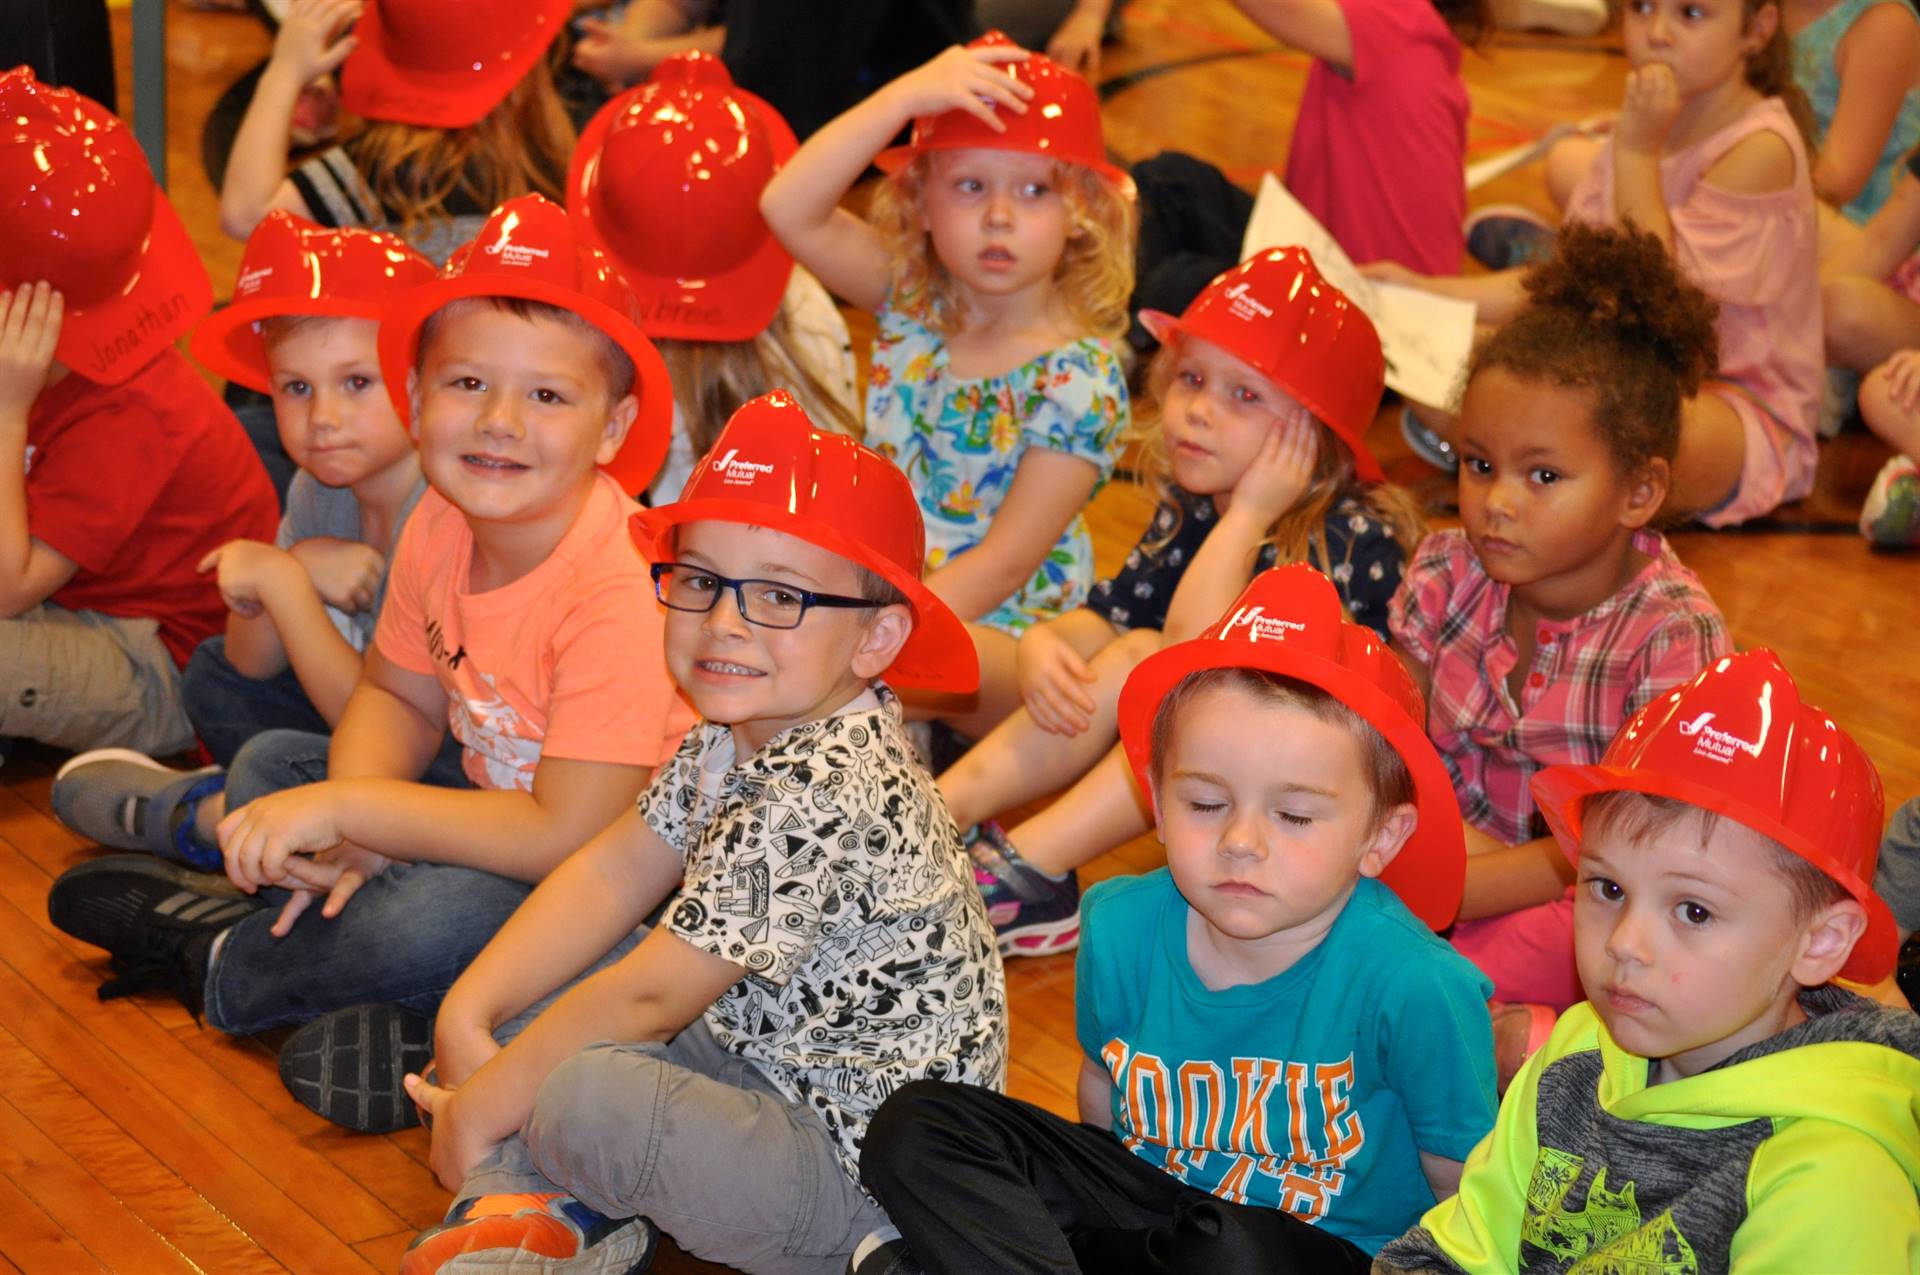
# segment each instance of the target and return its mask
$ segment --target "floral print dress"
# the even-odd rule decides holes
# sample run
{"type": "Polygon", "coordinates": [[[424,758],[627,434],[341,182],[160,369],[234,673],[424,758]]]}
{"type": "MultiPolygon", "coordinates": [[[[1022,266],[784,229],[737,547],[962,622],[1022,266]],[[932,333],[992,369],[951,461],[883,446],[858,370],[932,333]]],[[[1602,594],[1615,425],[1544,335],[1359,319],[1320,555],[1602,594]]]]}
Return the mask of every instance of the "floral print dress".
{"type": "MultiPolygon", "coordinates": [[[[925,519],[929,573],[981,542],[1029,448],[1042,447],[1086,460],[1098,470],[1097,490],[1111,474],[1129,409],[1122,365],[1113,343],[1089,336],[1063,345],[1002,375],[970,379],[949,373],[946,341],[917,318],[889,305],[878,311],[866,406],[866,442],[899,465],[913,485],[925,519]]],[[[1017,637],[1030,626],[1082,603],[1094,577],[1094,557],[1085,519],[1077,513],[1029,581],[979,621],[1017,637]]]]}

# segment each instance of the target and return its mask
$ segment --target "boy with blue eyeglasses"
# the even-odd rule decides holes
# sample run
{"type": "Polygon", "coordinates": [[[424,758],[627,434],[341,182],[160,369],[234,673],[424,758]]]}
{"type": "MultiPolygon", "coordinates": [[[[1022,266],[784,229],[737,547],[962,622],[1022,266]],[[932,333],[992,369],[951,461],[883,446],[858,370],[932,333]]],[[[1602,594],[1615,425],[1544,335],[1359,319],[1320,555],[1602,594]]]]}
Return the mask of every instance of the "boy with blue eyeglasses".
{"type": "Polygon", "coordinates": [[[882,456],[844,436],[817,432],[792,397],[778,391],[742,406],[697,469],[679,503],[634,516],[633,532],[665,607],[667,667],[704,718],[631,810],[547,878],[453,987],[438,1015],[434,1083],[410,1076],[409,1089],[433,1118],[432,1167],[458,1196],[446,1222],[415,1240],[402,1270],[642,1270],[661,1230],[688,1252],[749,1271],[839,1271],[858,1240],[885,1219],[858,1181],[866,1122],[891,1091],[927,1077],[1000,1088],[1006,1063],[1005,988],[994,936],[952,821],[930,775],[916,763],[890,683],[966,692],[978,675],[965,627],[919,580],[924,532],[908,480],[882,456]]]}

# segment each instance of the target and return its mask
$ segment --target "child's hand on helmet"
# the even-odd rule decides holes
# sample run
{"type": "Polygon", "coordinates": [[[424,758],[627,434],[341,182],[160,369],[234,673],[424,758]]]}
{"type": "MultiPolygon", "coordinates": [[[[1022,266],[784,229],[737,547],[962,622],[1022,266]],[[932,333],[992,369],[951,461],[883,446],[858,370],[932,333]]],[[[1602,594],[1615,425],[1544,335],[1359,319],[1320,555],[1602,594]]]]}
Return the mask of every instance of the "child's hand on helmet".
{"type": "Polygon", "coordinates": [[[997,131],[1005,131],[1005,125],[995,114],[998,107],[1023,115],[1034,89],[1010,76],[1004,69],[1005,64],[1027,60],[1028,52],[1014,45],[971,48],[953,45],[928,62],[894,80],[890,88],[898,112],[907,117],[939,114],[956,109],[967,111],[997,131]]]}
{"type": "Polygon", "coordinates": [[[358,19],[363,9],[362,0],[292,0],[275,40],[271,59],[303,86],[338,68],[359,44],[358,36],[341,33],[348,24],[358,19]]]}
{"type": "Polygon", "coordinates": [[[43,281],[32,285],[22,285],[10,292],[0,292],[0,425],[12,424],[24,432],[28,412],[45,387],[61,330],[64,304],[62,294],[43,281]]]}

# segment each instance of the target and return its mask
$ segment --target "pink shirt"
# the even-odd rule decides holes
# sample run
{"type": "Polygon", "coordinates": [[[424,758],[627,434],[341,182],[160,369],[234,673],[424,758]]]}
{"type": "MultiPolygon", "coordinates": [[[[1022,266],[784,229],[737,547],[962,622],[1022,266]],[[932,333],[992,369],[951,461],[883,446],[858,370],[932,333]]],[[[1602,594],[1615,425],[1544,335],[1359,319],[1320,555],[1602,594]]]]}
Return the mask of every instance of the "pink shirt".
{"type": "Polygon", "coordinates": [[[1427,731],[1449,770],[1463,815],[1474,827],[1508,845],[1543,835],[1528,788],[1532,775],[1549,764],[1594,764],[1632,713],[1669,688],[1692,677],[1732,648],[1723,619],[1697,577],[1678,560],[1660,534],[1646,530],[1635,535],[1634,547],[1651,560],[1628,585],[1593,609],[1569,620],[1541,621],[1529,670],[1517,700],[1507,682],[1519,659],[1519,648],[1507,631],[1508,587],[1487,577],[1462,530],[1432,533],[1422,542],[1391,605],[1389,621],[1394,640],[1430,670],[1427,731]]]}
{"type": "Polygon", "coordinates": [[[1395,260],[1423,274],[1454,275],[1461,269],[1466,207],[1464,172],[1468,99],[1460,74],[1461,46],[1429,0],[1340,0],[1354,52],[1350,76],[1316,59],[1302,97],[1285,175],[1285,185],[1327,228],[1354,261],[1395,260]]]}
{"type": "Polygon", "coordinates": [[[430,488],[407,523],[396,554],[375,639],[381,654],[403,669],[435,677],[447,694],[450,729],[464,746],[464,772],[479,788],[530,790],[542,756],[656,768],[670,759],[697,716],[679,695],[664,663],[662,616],[647,571],[628,534],[627,519],[639,507],[602,473],[579,518],[545,561],[518,581],[481,593],[468,592],[473,540],[464,515],[430,488]]]}
{"type": "MultiPolygon", "coordinates": [[[[1737,497],[1745,517],[1768,511],[1780,502],[1804,497],[1811,489],[1817,460],[1815,432],[1824,373],[1816,211],[1805,148],[1788,111],[1778,98],[1758,102],[1736,122],[1690,147],[1662,156],[1660,171],[1680,271],[1719,304],[1719,380],[1731,398],[1743,397],[1765,410],[1781,428],[1758,433],[1748,428],[1748,458],[1737,497]],[[1782,136],[1794,154],[1795,176],[1789,187],[1758,194],[1736,193],[1707,184],[1702,175],[1741,140],[1763,130],[1782,136]]],[[[1587,176],[1570,196],[1566,218],[1601,225],[1616,223],[1611,138],[1601,147],[1587,176]]]]}

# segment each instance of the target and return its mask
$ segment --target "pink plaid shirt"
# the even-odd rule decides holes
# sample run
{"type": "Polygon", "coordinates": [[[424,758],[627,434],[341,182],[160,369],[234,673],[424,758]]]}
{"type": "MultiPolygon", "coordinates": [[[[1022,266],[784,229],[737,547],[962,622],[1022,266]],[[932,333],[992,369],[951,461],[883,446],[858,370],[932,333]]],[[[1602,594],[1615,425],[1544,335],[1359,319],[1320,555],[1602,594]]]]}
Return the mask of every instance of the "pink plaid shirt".
{"type": "Polygon", "coordinates": [[[1488,578],[1462,530],[1432,533],[1421,543],[1390,606],[1389,627],[1397,645],[1426,664],[1431,676],[1426,729],[1450,771],[1463,816],[1471,825],[1509,845],[1543,835],[1527,786],[1532,775],[1549,764],[1597,762],[1621,726],[1639,708],[1733,649],[1723,618],[1695,574],[1682,565],[1658,532],[1641,531],[1632,543],[1651,560],[1627,586],[1590,611],[1568,620],[1540,622],[1531,666],[1517,704],[1507,684],[1520,652],[1507,630],[1508,587],[1488,578]]]}

